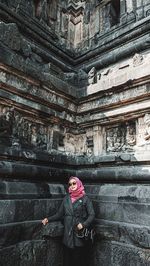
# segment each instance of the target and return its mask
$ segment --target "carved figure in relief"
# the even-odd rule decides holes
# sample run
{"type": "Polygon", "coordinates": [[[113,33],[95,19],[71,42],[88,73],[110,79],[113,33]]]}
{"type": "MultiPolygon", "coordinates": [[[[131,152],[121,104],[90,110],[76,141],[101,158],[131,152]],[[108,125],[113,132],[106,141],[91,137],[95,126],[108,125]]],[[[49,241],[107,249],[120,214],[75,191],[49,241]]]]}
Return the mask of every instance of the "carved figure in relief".
{"type": "Polygon", "coordinates": [[[47,149],[47,131],[46,127],[45,127],[42,125],[40,125],[37,136],[37,146],[42,149],[47,149]]]}
{"type": "Polygon", "coordinates": [[[111,151],[115,152],[120,151],[123,145],[122,142],[121,136],[119,132],[118,128],[114,128],[110,130],[107,134],[108,134],[107,139],[107,151],[111,151]]]}
{"type": "Polygon", "coordinates": [[[38,0],[34,0],[35,12],[35,17],[36,17],[40,20],[42,20],[46,22],[48,25],[48,20],[47,5],[47,0],[42,0],[44,1],[38,0]]]}
{"type": "Polygon", "coordinates": [[[116,25],[116,24],[118,20],[118,18],[116,10],[113,5],[114,4],[110,3],[109,8],[109,16],[110,26],[112,26],[116,25]]]}
{"type": "Polygon", "coordinates": [[[111,130],[107,131],[107,139],[106,137],[107,145],[107,151],[113,151],[114,149],[114,144],[113,131],[109,131],[111,130]]]}
{"type": "Polygon", "coordinates": [[[144,138],[147,143],[150,143],[150,114],[145,114],[144,121],[146,126],[145,137],[144,138]]]}
{"type": "Polygon", "coordinates": [[[55,21],[57,17],[57,0],[34,0],[35,12],[35,17],[37,17],[37,18],[46,22],[46,24],[50,25],[52,21],[55,21]]]}
{"type": "Polygon", "coordinates": [[[68,25],[69,21],[68,14],[67,14],[63,12],[62,11],[61,22],[61,36],[66,39],[67,39],[68,33],[68,25]]]}
{"type": "Polygon", "coordinates": [[[67,134],[65,141],[65,148],[66,152],[71,153],[75,153],[75,143],[74,138],[71,134],[67,134]]]}
{"type": "Polygon", "coordinates": [[[114,140],[114,149],[112,150],[116,151],[120,151],[123,146],[122,139],[121,137],[117,135],[117,132],[114,137],[115,137],[114,140]]]}
{"type": "Polygon", "coordinates": [[[88,82],[89,86],[91,84],[93,84],[97,82],[97,75],[95,67],[92,67],[90,71],[88,73],[88,82]]]}
{"type": "Polygon", "coordinates": [[[136,143],[136,138],[135,131],[133,127],[134,126],[128,125],[127,128],[127,133],[126,137],[127,145],[132,146],[134,146],[136,143]]]}
{"type": "Polygon", "coordinates": [[[140,149],[141,146],[142,150],[144,149],[149,150],[150,146],[150,115],[148,112],[144,117],[139,119],[139,122],[138,126],[139,130],[139,141],[137,146],[136,147],[137,150],[140,149]]]}
{"type": "Polygon", "coordinates": [[[7,136],[11,136],[13,132],[13,126],[14,116],[14,112],[13,108],[4,108],[2,111],[1,115],[0,113],[0,134],[1,138],[2,136],[6,137],[7,136]]]}
{"type": "Polygon", "coordinates": [[[86,147],[85,141],[85,137],[81,136],[77,136],[76,139],[76,153],[82,155],[85,153],[85,145],[86,147]]]}
{"type": "Polygon", "coordinates": [[[59,1],[55,0],[49,0],[48,1],[47,0],[49,9],[48,13],[49,19],[54,20],[58,19],[57,18],[57,2],[59,1]]]}
{"type": "Polygon", "coordinates": [[[37,129],[36,125],[33,124],[31,127],[31,144],[35,146],[36,146],[37,142],[37,129]]]}
{"type": "Polygon", "coordinates": [[[107,132],[106,142],[107,144],[107,152],[111,151],[112,152],[123,152],[127,150],[133,150],[133,147],[136,143],[136,139],[135,126],[134,124],[132,125],[128,125],[126,129],[126,125],[121,126],[116,128],[109,129],[107,132]]]}

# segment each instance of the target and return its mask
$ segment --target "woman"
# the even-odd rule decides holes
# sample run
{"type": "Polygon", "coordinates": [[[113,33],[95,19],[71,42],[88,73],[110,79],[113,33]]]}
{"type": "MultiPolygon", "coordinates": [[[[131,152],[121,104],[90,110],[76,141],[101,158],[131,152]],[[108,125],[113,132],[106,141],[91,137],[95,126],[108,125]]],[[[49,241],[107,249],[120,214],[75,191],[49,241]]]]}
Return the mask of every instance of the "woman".
{"type": "Polygon", "coordinates": [[[69,192],[65,197],[57,213],[51,217],[43,219],[42,222],[45,226],[49,222],[59,220],[63,217],[64,223],[64,233],[63,237],[64,251],[64,266],[88,266],[87,252],[86,247],[82,238],[77,238],[77,232],[81,230],[85,227],[89,227],[93,221],[95,216],[93,207],[92,203],[89,198],[85,195],[84,187],[80,179],[76,177],[70,177],[68,185],[69,185],[68,192],[69,192]]]}

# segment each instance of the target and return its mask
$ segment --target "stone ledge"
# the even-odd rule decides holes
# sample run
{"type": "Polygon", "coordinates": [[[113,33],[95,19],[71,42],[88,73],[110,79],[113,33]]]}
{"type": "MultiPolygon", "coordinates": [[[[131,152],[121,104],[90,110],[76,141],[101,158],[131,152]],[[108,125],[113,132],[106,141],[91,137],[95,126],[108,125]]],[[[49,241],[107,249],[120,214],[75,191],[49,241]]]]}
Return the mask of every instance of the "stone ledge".
{"type": "Polygon", "coordinates": [[[97,184],[97,183],[93,185],[91,184],[89,185],[85,184],[85,188],[86,192],[93,200],[97,202],[98,201],[100,205],[104,202],[115,204],[135,204],[143,204],[149,206],[150,202],[150,188],[149,184],[133,184],[135,183],[123,185],[125,184],[97,184]]]}
{"type": "Polygon", "coordinates": [[[124,244],[130,244],[141,248],[145,248],[149,249],[150,247],[150,227],[148,226],[139,225],[126,223],[120,222],[115,222],[103,220],[97,220],[96,231],[96,232],[98,239],[101,239],[109,241],[116,241],[124,244]]]}
{"type": "Polygon", "coordinates": [[[113,166],[102,166],[102,165],[96,168],[95,167],[80,169],[77,171],[78,177],[82,178],[82,180],[93,182],[99,181],[100,182],[113,182],[117,183],[126,182],[141,182],[150,181],[150,165],[124,165],[118,164],[118,167],[117,165],[113,166]]]}
{"type": "Polygon", "coordinates": [[[24,241],[19,243],[15,245],[11,245],[11,246],[0,249],[0,258],[1,266],[10,266],[14,265],[19,266],[25,265],[24,266],[34,265],[38,266],[55,265],[62,266],[62,245],[59,240],[55,240],[55,238],[51,239],[50,241],[40,240],[36,240],[24,241]]]}
{"type": "Polygon", "coordinates": [[[52,199],[53,198],[58,199],[62,196],[63,197],[66,193],[64,186],[64,185],[54,183],[36,182],[30,182],[24,181],[20,182],[18,179],[18,182],[14,181],[15,180],[9,181],[5,181],[1,180],[0,191],[0,195],[3,199],[7,197],[9,198],[7,199],[21,199],[19,198],[26,199],[24,198],[31,199],[48,198],[52,199]]]}
{"type": "Polygon", "coordinates": [[[50,223],[48,225],[44,226],[42,225],[41,220],[36,220],[32,221],[29,221],[14,223],[0,225],[1,238],[0,241],[0,248],[8,247],[9,246],[23,242],[23,241],[48,239],[52,238],[61,237],[63,233],[63,226],[60,222],[50,223]]]}

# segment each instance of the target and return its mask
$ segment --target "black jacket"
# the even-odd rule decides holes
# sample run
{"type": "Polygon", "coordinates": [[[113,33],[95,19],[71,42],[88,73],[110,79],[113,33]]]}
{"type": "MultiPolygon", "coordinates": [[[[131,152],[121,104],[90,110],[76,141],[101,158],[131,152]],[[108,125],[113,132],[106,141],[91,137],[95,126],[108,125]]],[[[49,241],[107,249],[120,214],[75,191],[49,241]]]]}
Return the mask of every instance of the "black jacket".
{"type": "Polygon", "coordinates": [[[76,237],[75,229],[76,229],[77,224],[81,223],[84,227],[89,227],[93,221],[95,216],[95,215],[92,203],[90,199],[86,195],[72,203],[69,194],[67,194],[63,200],[63,201],[57,213],[54,215],[48,218],[49,222],[63,219],[64,229],[63,243],[68,247],[70,248],[74,248],[76,246],[83,246],[84,244],[83,240],[79,238],[76,237]]]}

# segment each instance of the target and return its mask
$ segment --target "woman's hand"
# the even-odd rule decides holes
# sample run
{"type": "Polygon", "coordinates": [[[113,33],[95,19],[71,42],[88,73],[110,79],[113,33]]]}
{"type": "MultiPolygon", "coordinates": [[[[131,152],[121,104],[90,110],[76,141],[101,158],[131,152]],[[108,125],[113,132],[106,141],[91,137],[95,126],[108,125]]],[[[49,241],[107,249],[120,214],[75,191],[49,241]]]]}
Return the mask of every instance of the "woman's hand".
{"type": "Polygon", "coordinates": [[[83,226],[80,222],[77,226],[78,231],[79,230],[83,229],[83,226]]]}
{"type": "Polygon", "coordinates": [[[46,218],[45,217],[42,221],[43,225],[46,225],[48,223],[48,219],[46,218]]]}

